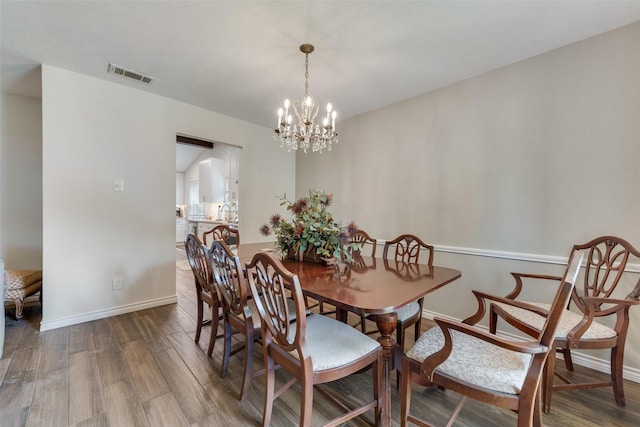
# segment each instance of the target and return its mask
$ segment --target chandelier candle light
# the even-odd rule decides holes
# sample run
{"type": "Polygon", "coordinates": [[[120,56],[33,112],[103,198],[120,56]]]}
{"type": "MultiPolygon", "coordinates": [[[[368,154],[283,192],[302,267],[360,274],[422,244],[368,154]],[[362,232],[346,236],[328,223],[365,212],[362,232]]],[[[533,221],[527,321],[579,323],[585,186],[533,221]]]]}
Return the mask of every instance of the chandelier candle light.
{"type": "Polygon", "coordinates": [[[319,105],[308,95],[308,55],[314,51],[314,46],[310,44],[301,44],[300,51],[305,54],[305,92],[302,100],[295,101],[291,104],[288,98],[284,102],[284,108],[278,109],[278,126],[274,132],[274,139],[279,142],[281,147],[287,147],[288,151],[301,149],[306,153],[309,148],[314,152],[318,151],[321,153],[323,149],[330,151],[332,145],[338,142],[335,124],[337,114],[330,103],[327,104],[327,112],[321,126],[314,122],[319,110],[319,105]],[[299,122],[292,124],[292,117],[289,113],[291,105],[299,122]]]}

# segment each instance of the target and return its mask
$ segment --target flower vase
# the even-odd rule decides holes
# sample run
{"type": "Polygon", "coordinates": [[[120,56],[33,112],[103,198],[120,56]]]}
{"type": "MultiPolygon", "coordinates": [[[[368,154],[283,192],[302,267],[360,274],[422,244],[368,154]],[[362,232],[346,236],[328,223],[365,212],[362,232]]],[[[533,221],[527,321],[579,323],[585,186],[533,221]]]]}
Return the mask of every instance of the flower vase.
{"type": "Polygon", "coordinates": [[[299,262],[310,262],[317,263],[325,265],[331,265],[335,260],[333,257],[329,258],[323,257],[317,254],[315,247],[310,247],[305,251],[295,251],[291,248],[289,248],[287,256],[288,259],[295,260],[299,262]]]}

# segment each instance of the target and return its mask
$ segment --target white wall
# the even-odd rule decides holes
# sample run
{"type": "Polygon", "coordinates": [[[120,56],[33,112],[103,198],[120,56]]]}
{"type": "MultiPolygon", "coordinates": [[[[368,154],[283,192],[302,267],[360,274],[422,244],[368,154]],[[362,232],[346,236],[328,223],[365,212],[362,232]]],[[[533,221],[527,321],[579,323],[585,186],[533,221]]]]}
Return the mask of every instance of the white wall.
{"type": "MultiPolygon", "coordinates": [[[[337,122],[341,142],[328,154],[297,154],[296,188],[299,195],[314,187],[335,193],[335,216],[346,222],[353,219],[371,235],[386,240],[404,232],[413,232],[441,249],[434,261],[461,269],[463,278],[425,300],[427,310],[462,319],[475,310],[475,302],[469,290],[477,288],[503,295],[512,284],[508,271],[561,272],[562,268],[547,262],[561,256],[565,261],[572,244],[583,243],[599,235],[612,234],[622,236],[640,248],[640,193],[637,189],[640,178],[640,23],[589,39],[348,120],[337,122]]],[[[632,332],[627,349],[626,363],[640,377],[640,335],[632,332]]],[[[640,327],[640,310],[632,311],[632,329],[637,332],[640,327]]],[[[624,298],[634,283],[629,282],[620,292],[624,298]]]]}
{"type": "Polygon", "coordinates": [[[175,301],[175,203],[175,137],[177,133],[205,138],[243,147],[241,179],[243,183],[240,203],[246,214],[243,218],[243,242],[261,241],[258,226],[279,206],[275,194],[294,191],[294,156],[273,146],[270,130],[172,100],[49,66],[43,66],[42,126],[43,130],[43,267],[46,286],[42,330],[80,322],[107,315],[175,301]],[[123,277],[123,291],[112,291],[113,276],[123,277]],[[113,179],[124,179],[124,192],[113,192],[113,179]]]}
{"type": "Polygon", "coordinates": [[[0,255],[8,269],[42,269],[42,138],[41,104],[40,100],[0,92],[0,255]]]}

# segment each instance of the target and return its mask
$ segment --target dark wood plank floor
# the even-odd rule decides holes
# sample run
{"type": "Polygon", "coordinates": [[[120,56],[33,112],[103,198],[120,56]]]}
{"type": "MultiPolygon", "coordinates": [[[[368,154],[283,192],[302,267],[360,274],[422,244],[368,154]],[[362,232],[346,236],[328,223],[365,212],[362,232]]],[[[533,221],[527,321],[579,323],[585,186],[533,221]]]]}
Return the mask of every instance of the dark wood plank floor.
{"type": "MultiPolygon", "coordinates": [[[[232,358],[229,374],[224,380],[219,377],[222,343],[217,341],[212,358],[206,356],[210,328],[204,327],[200,344],[195,344],[195,297],[191,272],[176,268],[178,304],[151,309],[39,333],[40,307],[37,303],[26,307],[24,320],[17,322],[6,315],[5,353],[0,361],[0,426],[17,426],[252,426],[261,425],[264,382],[262,377],[254,378],[247,401],[240,403],[236,398],[242,378],[242,355],[232,358]]],[[[606,389],[559,393],[554,396],[552,413],[543,416],[545,424],[551,426],[640,426],[640,384],[626,381],[627,406],[621,409],[615,405],[611,391],[606,389]]],[[[441,426],[460,398],[452,392],[415,387],[412,410],[425,414],[441,426]]],[[[515,414],[487,405],[469,402],[456,422],[457,426],[498,426],[515,425],[515,414]]],[[[296,426],[298,421],[299,388],[294,387],[276,401],[272,426],[296,426]]],[[[357,401],[370,397],[371,375],[366,372],[338,382],[331,387],[357,401]]],[[[319,425],[339,413],[320,396],[315,396],[313,425],[319,425]]],[[[399,425],[399,397],[394,389],[392,407],[393,425],[399,425]]],[[[371,414],[346,425],[353,426],[369,425],[371,414]]],[[[254,366],[262,367],[261,349],[258,345],[254,366]]],[[[595,373],[578,366],[575,377],[595,373]]],[[[177,259],[184,258],[184,254],[177,250],[177,259]]],[[[281,381],[285,373],[278,373],[281,381]]]]}

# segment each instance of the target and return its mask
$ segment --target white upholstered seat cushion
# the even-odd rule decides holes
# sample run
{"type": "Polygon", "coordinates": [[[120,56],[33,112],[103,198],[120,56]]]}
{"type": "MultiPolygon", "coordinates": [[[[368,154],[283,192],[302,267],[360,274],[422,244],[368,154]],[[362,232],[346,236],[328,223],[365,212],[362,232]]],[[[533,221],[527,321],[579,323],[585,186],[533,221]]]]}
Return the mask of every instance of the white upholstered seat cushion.
{"type": "MultiPolygon", "coordinates": [[[[497,305],[510,315],[531,327],[538,330],[542,329],[546,318],[528,310],[502,303],[494,302],[497,305]]],[[[568,333],[585,317],[580,313],[576,313],[569,310],[565,310],[559,324],[556,334],[556,338],[562,339],[566,338],[568,333]]],[[[581,339],[602,339],[614,337],[618,334],[612,329],[594,321],[583,335],[581,339]]],[[[528,303],[547,310],[550,310],[550,304],[536,303],[528,303]]]]}
{"type": "MultiPolygon", "coordinates": [[[[306,347],[311,357],[314,372],[340,367],[358,359],[373,351],[380,346],[378,342],[348,325],[320,314],[312,314],[306,318],[306,333],[305,337],[306,347]]],[[[294,357],[298,357],[297,352],[290,352],[294,357]]]]}
{"type": "MultiPolygon", "coordinates": [[[[525,379],[531,360],[531,355],[510,351],[457,331],[452,331],[453,349],[448,359],[436,368],[436,370],[469,383],[489,389],[511,394],[519,394],[525,379]]],[[[439,326],[434,326],[422,335],[415,344],[405,355],[421,364],[425,358],[438,351],[444,346],[444,339],[442,331],[439,326]]]]}
{"type": "MultiPolygon", "coordinates": [[[[417,314],[420,310],[420,305],[416,302],[412,302],[402,307],[396,311],[398,317],[398,321],[404,321],[417,314]]],[[[369,314],[365,314],[365,317],[369,317],[369,314]]]]}
{"type": "Polygon", "coordinates": [[[398,321],[404,321],[411,317],[416,315],[420,310],[420,305],[416,302],[412,302],[402,307],[396,311],[398,317],[398,321]]]}

